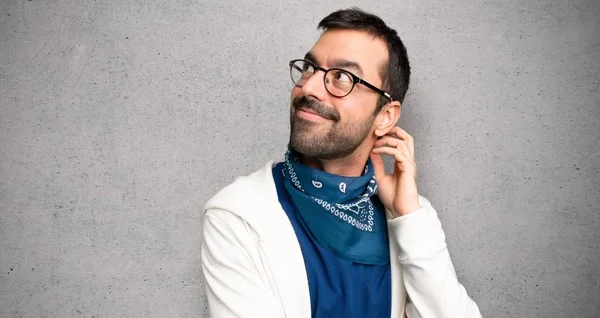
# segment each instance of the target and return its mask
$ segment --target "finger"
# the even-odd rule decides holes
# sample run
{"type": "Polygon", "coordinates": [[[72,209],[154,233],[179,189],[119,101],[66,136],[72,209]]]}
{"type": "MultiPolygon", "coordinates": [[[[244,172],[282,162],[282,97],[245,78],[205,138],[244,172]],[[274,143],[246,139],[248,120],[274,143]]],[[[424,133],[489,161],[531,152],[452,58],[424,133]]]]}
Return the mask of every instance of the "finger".
{"type": "Polygon", "coordinates": [[[414,161],[414,157],[409,147],[405,141],[400,141],[397,147],[396,148],[400,150],[403,154],[405,154],[408,159],[411,159],[411,161],[414,161]]]}
{"type": "Polygon", "coordinates": [[[402,151],[407,157],[412,159],[412,161],[414,161],[414,157],[409,148],[409,147],[405,141],[394,137],[389,137],[383,138],[376,141],[374,145],[376,147],[381,147],[388,146],[396,148],[402,151]]]}
{"type": "Polygon", "coordinates": [[[370,156],[371,161],[373,165],[375,178],[377,180],[383,180],[386,174],[383,160],[380,154],[371,153],[370,156]]]}
{"type": "Polygon", "coordinates": [[[403,141],[395,137],[390,136],[386,136],[379,139],[374,143],[374,147],[381,147],[386,146],[397,147],[400,142],[402,142],[403,141]]]}
{"type": "Polygon", "coordinates": [[[378,154],[387,154],[393,156],[396,162],[399,163],[406,163],[410,164],[412,163],[414,165],[404,153],[398,149],[397,148],[389,147],[381,147],[373,149],[373,153],[378,154]]]}
{"type": "Polygon", "coordinates": [[[404,140],[408,145],[411,154],[414,158],[414,138],[404,130],[398,126],[394,126],[389,132],[400,139],[404,140]]]}
{"type": "Polygon", "coordinates": [[[397,137],[404,140],[405,139],[413,139],[411,138],[413,137],[400,127],[396,126],[395,126],[387,133],[397,137]]]}
{"type": "Polygon", "coordinates": [[[396,136],[406,142],[410,151],[412,157],[413,156],[414,158],[414,138],[404,130],[396,125],[390,132],[392,132],[396,136]]]}

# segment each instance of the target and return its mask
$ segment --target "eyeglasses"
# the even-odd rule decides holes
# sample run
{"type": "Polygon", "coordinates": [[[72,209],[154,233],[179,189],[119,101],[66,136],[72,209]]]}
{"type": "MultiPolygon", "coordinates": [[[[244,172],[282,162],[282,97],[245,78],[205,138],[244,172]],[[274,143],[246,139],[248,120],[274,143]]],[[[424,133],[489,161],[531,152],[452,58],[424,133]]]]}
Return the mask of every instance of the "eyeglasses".
{"type": "Polygon", "coordinates": [[[322,71],[325,73],[324,78],[324,85],[327,91],[332,95],[338,97],[344,97],[350,94],[354,87],[357,83],[362,84],[392,101],[393,100],[390,94],[374,86],[348,71],[338,68],[333,68],[327,69],[319,67],[308,61],[300,59],[289,61],[291,79],[296,86],[301,87],[318,71],[322,71]]]}

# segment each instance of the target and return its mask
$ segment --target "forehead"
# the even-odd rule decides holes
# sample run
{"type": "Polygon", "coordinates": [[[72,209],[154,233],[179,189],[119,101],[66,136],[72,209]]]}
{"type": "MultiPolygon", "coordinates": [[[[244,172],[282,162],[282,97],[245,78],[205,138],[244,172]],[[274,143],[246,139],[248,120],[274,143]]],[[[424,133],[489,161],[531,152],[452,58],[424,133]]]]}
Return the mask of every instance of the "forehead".
{"type": "Polygon", "coordinates": [[[323,33],[311,49],[311,53],[317,60],[321,67],[331,67],[337,60],[345,60],[355,62],[359,64],[363,74],[355,74],[357,75],[372,79],[380,79],[379,74],[380,66],[387,62],[388,56],[387,47],[382,40],[372,35],[362,31],[343,29],[337,29],[333,30],[328,30],[323,33]]]}

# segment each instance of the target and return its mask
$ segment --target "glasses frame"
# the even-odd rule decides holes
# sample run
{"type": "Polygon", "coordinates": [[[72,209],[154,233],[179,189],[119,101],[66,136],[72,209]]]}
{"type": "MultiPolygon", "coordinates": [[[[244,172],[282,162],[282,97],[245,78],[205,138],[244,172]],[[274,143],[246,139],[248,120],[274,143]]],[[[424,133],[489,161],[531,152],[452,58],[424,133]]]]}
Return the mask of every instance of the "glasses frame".
{"type": "Polygon", "coordinates": [[[341,98],[348,96],[352,91],[357,84],[361,84],[383,96],[387,98],[391,101],[393,100],[390,94],[380,89],[357,76],[351,72],[341,68],[333,68],[327,69],[320,67],[316,65],[312,62],[302,59],[294,59],[289,62],[290,72],[290,76],[295,86],[300,87],[294,80],[294,78],[292,74],[293,70],[293,65],[297,62],[303,62],[312,65],[315,71],[314,71],[313,75],[317,73],[317,71],[324,71],[323,83],[325,88],[327,92],[333,96],[341,98]],[[327,73],[332,70],[337,70],[342,71],[352,76],[353,82],[351,89],[349,90],[347,94],[341,96],[331,93],[327,87],[326,78],[327,80],[327,73]]]}

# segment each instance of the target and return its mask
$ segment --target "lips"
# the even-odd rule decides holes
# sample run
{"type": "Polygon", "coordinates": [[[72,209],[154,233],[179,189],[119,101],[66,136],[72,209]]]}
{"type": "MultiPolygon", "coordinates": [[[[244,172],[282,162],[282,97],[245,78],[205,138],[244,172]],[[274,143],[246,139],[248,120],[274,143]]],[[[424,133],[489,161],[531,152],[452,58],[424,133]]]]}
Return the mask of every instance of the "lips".
{"type": "Polygon", "coordinates": [[[304,112],[311,115],[320,117],[324,119],[330,120],[331,119],[318,113],[311,109],[303,108],[303,107],[298,109],[299,112],[304,112]]]}
{"type": "Polygon", "coordinates": [[[325,118],[325,117],[310,109],[304,108],[300,108],[301,111],[307,112],[313,114],[318,115],[325,118]]]}

